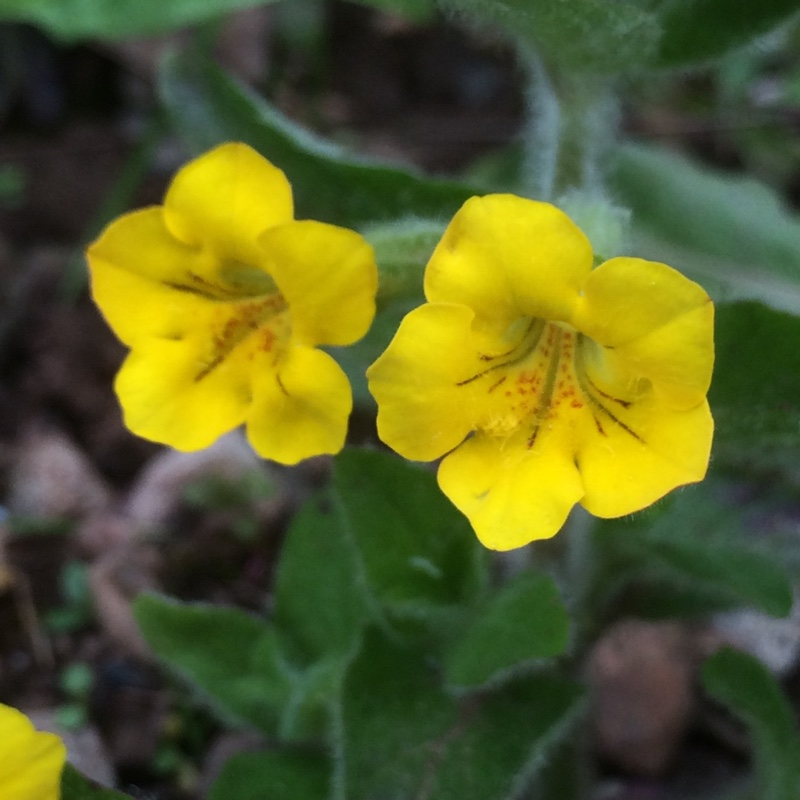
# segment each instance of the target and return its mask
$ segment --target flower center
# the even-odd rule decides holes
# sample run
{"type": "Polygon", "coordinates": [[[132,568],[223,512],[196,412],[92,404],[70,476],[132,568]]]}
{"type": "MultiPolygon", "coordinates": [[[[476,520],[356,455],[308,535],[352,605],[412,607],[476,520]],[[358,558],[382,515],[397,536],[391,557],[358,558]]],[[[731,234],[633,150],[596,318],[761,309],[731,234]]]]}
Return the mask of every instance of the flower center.
{"type": "Polygon", "coordinates": [[[248,357],[253,358],[257,352],[273,353],[274,360],[278,359],[282,350],[280,345],[290,337],[291,325],[288,304],[270,275],[258,268],[230,259],[220,259],[211,278],[188,270],[180,281],[164,283],[172,289],[201,297],[213,305],[212,321],[207,340],[200,345],[202,353],[194,379],[197,384],[212,373],[242,345],[249,344],[248,357]]]}
{"type": "Polygon", "coordinates": [[[587,352],[595,345],[592,341],[566,324],[533,319],[528,320],[512,346],[497,354],[479,353],[479,360],[487,363],[486,368],[460,383],[464,386],[478,382],[485,388],[486,397],[478,400],[484,412],[478,428],[486,433],[505,437],[518,432],[524,433],[528,449],[533,448],[541,432],[552,428],[555,420],[570,424],[579,416],[590,415],[599,435],[607,436],[607,425],[617,425],[638,439],[642,439],[621,417],[634,402],[637,392],[607,391],[593,379],[587,364],[587,352]]]}
{"type": "Polygon", "coordinates": [[[213,332],[208,360],[195,376],[195,382],[199,382],[213,371],[229,357],[235,349],[247,341],[253,345],[253,349],[268,353],[273,353],[276,360],[280,355],[280,344],[288,338],[290,330],[289,307],[283,295],[277,291],[263,297],[229,302],[221,305],[218,322],[213,332]]]}

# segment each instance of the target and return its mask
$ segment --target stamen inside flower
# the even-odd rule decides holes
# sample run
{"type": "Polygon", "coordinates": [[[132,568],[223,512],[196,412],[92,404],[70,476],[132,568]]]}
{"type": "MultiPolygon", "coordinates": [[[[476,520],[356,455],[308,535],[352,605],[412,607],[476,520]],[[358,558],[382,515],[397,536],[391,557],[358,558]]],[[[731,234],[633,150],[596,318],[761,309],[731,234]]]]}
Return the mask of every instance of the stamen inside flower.
{"type": "Polygon", "coordinates": [[[621,386],[608,391],[600,387],[591,374],[586,352],[597,344],[567,324],[531,319],[526,322],[521,334],[512,346],[498,353],[478,353],[478,361],[489,363],[486,368],[457,383],[458,386],[468,386],[480,381],[486,393],[497,398],[489,407],[477,427],[485,433],[504,437],[513,432],[524,432],[528,449],[533,448],[543,427],[551,428],[556,417],[562,417],[567,424],[576,424],[577,415],[590,414],[597,432],[603,436],[607,435],[606,426],[612,424],[618,426],[640,442],[644,438],[621,417],[641,394],[642,386],[623,392],[621,386]]]}
{"type": "MultiPolygon", "coordinates": [[[[192,271],[186,271],[182,280],[162,281],[163,285],[175,290],[192,294],[214,301],[227,301],[244,297],[259,297],[277,292],[277,287],[271,276],[264,271],[253,266],[231,259],[223,259],[214,270],[214,278],[206,277],[192,271]]],[[[216,262],[216,258],[211,253],[206,253],[210,261],[216,262]]]]}
{"type": "MultiPolygon", "coordinates": [[[[281,344],[288,340],[291,332],[288,305],[282,294],[277,291],[266,296],[253,300],[240,301],[235,303],[229,302],[221,306],[218,316],[219,320],[210,343],[210,351],[207,361],[193,379],[198,383],[220,365],[234,350],[247,341],[256,346],[252,349],[274,354],[274,361],[278,359],[282,350],[281,344]]],[[[254,357],[252,351],[248,357],[254,357]]]]}
{"type": "MultiPolygon", "coordinates": [[[[258,340],[253,349],[275,353],[275,362],[280,354],[279,344],[289,339],[291,332],[288,304],[270,275],[262,270],[232,259],[225,259],[220,262],[217,279],[210,279],[191,271],[186,272],[182,281],[163,282],[171,289],[201,297],[218,305],[207,355],[200,362],[201,366],[194,376],[194,383],[200,382],[221,365],[239,346],[248,340],[252,345],[254,336],[258,340]]],[[[252,352],[248,356],[252,361],[252,352]]]]}

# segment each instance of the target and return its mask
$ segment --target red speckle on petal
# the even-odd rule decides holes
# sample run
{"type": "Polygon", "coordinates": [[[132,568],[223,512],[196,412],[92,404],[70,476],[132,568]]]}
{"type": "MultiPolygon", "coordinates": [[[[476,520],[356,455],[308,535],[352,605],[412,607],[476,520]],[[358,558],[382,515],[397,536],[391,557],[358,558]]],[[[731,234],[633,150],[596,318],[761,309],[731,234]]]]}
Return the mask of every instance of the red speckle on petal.
{"type": "Polygon", "coordinates": [[[261,345],[261,350],[265,352],[271,352],[276,339],[275,333],[268,327],[263,330],[261,345]]]}

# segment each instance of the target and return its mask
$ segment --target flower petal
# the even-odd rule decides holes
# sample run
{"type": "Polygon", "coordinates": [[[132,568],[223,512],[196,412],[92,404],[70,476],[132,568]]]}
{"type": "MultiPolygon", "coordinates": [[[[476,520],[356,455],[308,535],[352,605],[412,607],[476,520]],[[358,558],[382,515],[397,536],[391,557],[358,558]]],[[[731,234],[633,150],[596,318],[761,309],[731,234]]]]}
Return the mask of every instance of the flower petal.
{"type": "Polygon", "coordinates": [[[481,322],[499,318],[503,325],[520,315],[570,322],[578,299],[580,286],[592,268],[593,259],[591,245],[584,235],[565,214],[552,205],[509,195],[491,195],[469,199],[455,215],[429,261],[425,275],[425,293],[428,301],[462,303],[473,309],[481,322]]]}
{"type": "Polygon", "coordinates": [[[283,172],[247,145],[240,143],[227,143],[216,148],[189,163],[176,174],[165,197],[164,211],[167,228],[177,238],[190,245],[210,245],[216,255],[251,265],[259,264],[258,236],[267,228],[292,221],[293,209],[291,188],[283,172]]]}
{"type": "Polygon", "coordinates": [[[378,274],[371,246],[357,233],[343,228],[312,221],[302,221],[271,228],[262,235],[259,242],[264,252],[261,259],[291,308],[293,338],[300,344],[312,346],[317,344],[348,345],[364,336],[374,317],[378,274]]]}
{"type": "Polygon", "coordinates": [[[443,492],[468,518],[481,542],[490,549],[507,550],[520,547],[534,540],[552,537],[563,525],[571,509],[583,497],[583,485],[568,448],[561,440],[559,431],[554,429],[539,436],[534,448],[528,449],[523,438],[517,436],[504,439],[478,433],[445,458],[439,467],[438,482],[443,492]]]}
{"type": "Polygon", "coordinates": [[[664,264],[636,258],[618,257],[605,262],[588,275],[582,287],[583,298],[576,312],[575,324],[582,331],[604,345],[615,347],[628,343],[660,328],[677,317],[709,302],[709,297],[703,288],[672,268],[664,264]]]}
{"type": "Polygon", "coordinates": [[[247,433],[252,446],[263,457],[288,465],[316,455],[337,453],[342,447],[346,438],[348,418],[352,408],[352,396],[349,381],[334,359],[322,351],[305,347],[292,347],[285,355],[276,373],[263,370],[256,373],[253,380],[253,403],[247,415],[247,433]]]}
{"type": "Polygon", "coordinates": [[[580,418],[583,425],[577,455],[577,460],[586,491],[582,503],[589,512],[601,517],[617,517],[645,508],[676,487],[702,480],[707,470],[713,432],[713,422],[708,404],[705,400],[690,410],[675,410],[659,404],[654,394],[624,409],[613,409],[614,419],[598,413],[595,426],[587,414],[580,418]]]}
{"type": "Polygon", "coordinates": [[[370,390],[378,404],[378,432],[381,439],[406,458],[424,461],[436,459],[460,444],[476,425],[480,409],[474,407],[471,386],[459,385],[480,369],[471,331],[474,312],[464,305],[434,303],[424,305],[412,311],[405,317],[389,347],[367,371],[370,390]]]}
{"type": "Polygon", "coordinates": [[[0,796],[17,800],[57,800],[60,796],[61,773],[66,759],[66,750],[62,741],[54,734],[36,731],[26,716],[12,707],[0,705],[0,740],[3,744],[3,756],[0,760],[0,796]]]}
{"type": "Polygon", "coordinates": [[[713,335],[714,313],[713,305],[710,301],[703,306],[694,309],[671,321],[655,331],[628,344],[620,346],[613,351],[614,357],[625,363],[629,369],[650,380],[654,390],[661,400],[676,409],[692,408],[702,401],[709,389],[712,374],[714,357],[713,335]]]}
{"type": "Polygon", "coordinates": [[[86,251],[91,274],[92,295],[107,321],[121,341],[131,347],[135,341],[152,336],[172,335],[176,328],[191,320],[196,308],[203,304],[203,298],[191,287],[213,281],[216,271],[215,261],[208,254],[178,242],[166,229],[161,208],[154,207],[124,215],[113,222],[86,251]]]}
{"type": "Polygon", "coordinates": [[[710,385],[714,357],[713,338],[714,306],[703,288],[667,265],[631,258],[616,258],[604,263],[591,273],[584,285],[583,295],[575,317],[575,326],[607,349],[605,353],[610,365],[617,363],[617,368],[648,379],[662,399],[677,408],[690,408],[701,402],[710,385]]]}
{"type": "Polygon", "coordinates": [[[142,342],[128,355],[115,381],[115,389],[123,409],[125,424],[136,435],[186,451],[202,449],[243,422],[251,399],[250,372],[252,365],[245,347],[233,352],[208,374],[203,375],[203,365],[206,361],[207,341],[200,328],[200,335],[194,334],[180,340],[152,339],[142,342]]]}

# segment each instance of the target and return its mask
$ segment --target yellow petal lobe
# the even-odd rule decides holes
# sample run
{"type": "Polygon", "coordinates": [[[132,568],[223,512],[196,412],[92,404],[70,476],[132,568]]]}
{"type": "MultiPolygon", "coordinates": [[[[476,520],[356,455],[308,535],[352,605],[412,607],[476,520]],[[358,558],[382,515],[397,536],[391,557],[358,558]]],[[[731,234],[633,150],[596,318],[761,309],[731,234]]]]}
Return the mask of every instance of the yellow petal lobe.
{"type": "Polygon", "coordinates": [[[606,348],[606,358],[640,377],[647,377],[667,404],[689,409],[702,401],[709,388],[714,360],[713,337],[714,310],[710,298],[700,286],[666,265],[632,258],[616,258],[602,264],[587,277],[575,318],[575,326],[606,348]]]}
{"type": "Polygon", "coordinates": [[[349,381],[334,359],[320,350],[297,346],[289,350],[276,373],[260,372],[255,376],[253,388],[253,402],[247,418],[247,433],[252,446],[262,456],[284,464],[290,465],[315,455],[337,453],[343,446],[347,431],[347,421],[352,408],[352,396],[349,381]]]}
{"type": "Polygon", "coordinates": [[[552,537],[563,525],[572,507],[584,495],[581,477],[558,435],[542,436],[535,449],[528,449],[524,441],[505,440],[478,432],[443,460],[438,470],[438,481],[442,490],[454,504],[469,520],[479,539],[487,548],[504,551],[520,547],[534,540],[552,537]]]}
{"type": "Polygon", "coordinates": [[[249,349],[241,348],[215,363],[214,348],[210,338],[201,327],[180,339],[152,339],[140,345],[128,355],[115,380],[115,389],[123,409],[125,424],[134,433],[149,440],[168,443],[178,450],[191,451],[209,446],[220,436],[242,423],[251,399],[249,349]]]}
{"type": "Polygon", "coordinates": [[[573,324],[590,337],[607,346],[618,347],[657,330],[682,315],[709,302],[709,297],[703,288],[667,265],[638,258],[618,257],[604,262],[587,276],[581,287],[582,300],[573,324]]]}
{"type": "Polygon", "coordinates": [[[352,231],[314,221],[301,221],[269,229],[258,240],[264,252],[264,263],[292,310],[293,337],[300,344],[348,345],[363,337],[369,328],[374,317],[378,275],[372,248],[361,236],[352,231]]]}
{"type": "Polygon", "coordinates": [[[123,215],[108,226],[87,251],[93,297],[111,328],[126,345],[133,346],[136,341],[153,336],[170,336],[177,324],[181,328],[191,321],[203,287],[217,280],[217,262],[201,249],[186,245],[171,236],[164,225],[163,210],[158,206],[123,215]],[[177,287],[187,287],[179,303],[173,301],[177,287]]]}
{"type": "Polygon", "coordinates": [[[247,145],[240,143],[226,143],[204,154],[182,168],[173,179],[164,201],[165,222],[171,234],[177,239],[189,245],[210,247],[216,255],[251,264],[257,263],[259,256],[257,241],[264,229],[293,221],[293,205],[291,189],[284,173],[247,145]]]}
{"type": "Polygon", "coordinates": [[[606,518],[626,515],[651,505],[676,487],[700,481],[705,476],[709,459],[713,432],[713,422],[707,401],[689,410],[677,411],[659,406],[655,398],[651,397],[619,414],[621,425],[608,420],[601,421],[602,435],[592,430],[588,420],[584,420],[583,441],[577,456],[577,462],[587,491],[581,502],[586,509],[597,516],[606,518]]]}
{"type": "Polygon", "coordinates": [[[475,312],[463,305],[434,303],[422,306],[409,313],[402,322],[389,348],[367,371],[370,390],[378,403],[378,431],[381,439],[406,458],[424,461],[436,459],[461,443],[474,427],[476,411],[470,402],[470,390],[459,384],[480,368],[471,338],[471,327],[475,312]]]}
{"type": "Polygon", "coordinates": [[[2,745],[2,757],[0,761],[0,797],[16,800],[59,800],[61,793],[60,786],[61,774],[66,758],[66,752],[63,742],[54,734],[36,731],[27,717],[14,708],[0,704],[0,741],[2,745]]]}
{"type": "Polygon", "coordinates": [[[591,246],[585,236],[564,213],[552,205],[509,195],[490,195],[469,199],[453,218],[429,261],[424,278],[425,294],[428,301],[462,303],[473,309],[482,321],[502,320],[506,322],[522,315],[570,322],[581,283],[590,272],[593,261],[591,246]]]}

